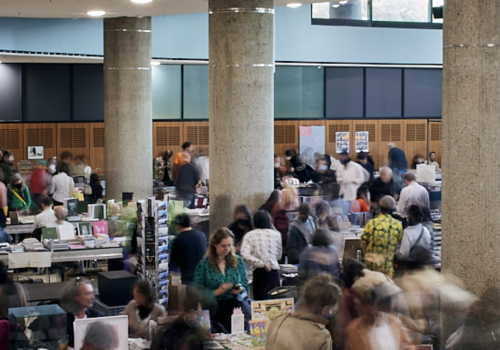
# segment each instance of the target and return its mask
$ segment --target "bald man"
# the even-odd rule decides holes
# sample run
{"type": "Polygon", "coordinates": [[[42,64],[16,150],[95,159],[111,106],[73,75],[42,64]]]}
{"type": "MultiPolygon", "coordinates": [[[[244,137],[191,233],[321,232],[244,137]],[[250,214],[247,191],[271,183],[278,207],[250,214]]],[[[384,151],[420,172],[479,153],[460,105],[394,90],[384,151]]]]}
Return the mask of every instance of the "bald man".
{"type": "Polygon", "coordinates": [[[68,212],[66,208],[62,206],[57,206],[55,207],[54,208],[54,212],[56,217],[56,221],[52,224],[46,226],[49,227],[55,227],[64,225],[68,225],[73,226],[72,224],[66,221],[65,220],[67,216],[68,212]]]}

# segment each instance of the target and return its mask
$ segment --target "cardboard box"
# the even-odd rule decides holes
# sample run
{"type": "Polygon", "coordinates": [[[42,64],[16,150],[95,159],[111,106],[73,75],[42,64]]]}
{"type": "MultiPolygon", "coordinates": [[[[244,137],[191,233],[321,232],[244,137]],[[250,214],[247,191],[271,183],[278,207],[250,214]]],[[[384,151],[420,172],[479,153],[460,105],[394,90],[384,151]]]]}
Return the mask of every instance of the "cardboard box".
{"type": "Polygon", "coordinates": [[[170,284],[169,292],[168,307],[168,314],[173,315],[177,314],[183,310],[185,306],[186,290],[186,285],[180,284],[170,284]]]}

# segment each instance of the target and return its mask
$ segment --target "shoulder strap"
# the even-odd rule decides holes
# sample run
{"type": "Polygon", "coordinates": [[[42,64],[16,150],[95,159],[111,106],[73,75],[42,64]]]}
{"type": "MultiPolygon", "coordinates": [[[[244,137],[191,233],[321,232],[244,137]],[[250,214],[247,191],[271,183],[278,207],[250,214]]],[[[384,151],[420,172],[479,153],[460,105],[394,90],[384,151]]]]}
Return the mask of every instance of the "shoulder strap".
{"type": "Polygon", "coordinates": [[[27,208],[28,210],[27,205],[24,199],[14,190],[12,190],[12,192],[23,204],[26,208],[26,210],[27,208]]]}
{"type": "Polygon", "coordinates": [[[424,231],[424,226],[425,225],[421,224],[422,226],[421,232],[418,238],[415,242],[413,246],[411,248],[409,252],[410,255],[412,251],[416,246],[417,246],[423,235],[424,231]]]}

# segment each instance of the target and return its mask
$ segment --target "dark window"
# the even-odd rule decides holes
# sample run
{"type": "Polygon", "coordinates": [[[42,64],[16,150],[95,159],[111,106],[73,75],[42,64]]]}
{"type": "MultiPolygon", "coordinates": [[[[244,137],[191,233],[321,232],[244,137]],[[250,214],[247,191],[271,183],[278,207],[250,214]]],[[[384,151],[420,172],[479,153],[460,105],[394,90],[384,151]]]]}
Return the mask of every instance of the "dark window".
{"type": "Polygon", "coordinates": [[[404,117],[441,117],[442,111],[442,69],[404,69],[404,117]]]}
{"type": "Polygon", "coordinates": [[[22,101],[21,78],[21,65],[17,64],[0,64],[0,121],[22,121],[22,101]]]}
{"type": "Polygon", "coordinates": [[[73,67],[73,120],[78,121],[104,121],[104,104],[103,81],[103,66],[100,64],[93,64],[95,65],[84,64],[80,65],[76,64],[73,67]]]}
{"type": "Polygon", "coordinates": [[[326,69],[326,117],[339,119],[348,118],[359,118],[363,117],[364,89],[364,85],[363,68],[338,68],[330,67],[326,69]]]}
{"type": "Polygon", "coordinates": [[[402,117],[402,69],[390,68],[366,68],[366,117],[371,118],[397,118],[402,117]]]}

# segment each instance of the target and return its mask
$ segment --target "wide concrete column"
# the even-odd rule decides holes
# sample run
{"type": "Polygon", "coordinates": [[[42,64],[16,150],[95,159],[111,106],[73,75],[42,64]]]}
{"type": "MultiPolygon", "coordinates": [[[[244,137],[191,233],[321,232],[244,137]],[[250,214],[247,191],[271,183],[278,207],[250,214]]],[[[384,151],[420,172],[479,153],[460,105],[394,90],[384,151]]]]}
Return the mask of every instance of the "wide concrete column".
{"type": "Polygon", "coordinates": [[[500,22],[498,18],[500,11],[500,1],[446,0],[444,13],[443,112],[443,135],[442,139],[443,177],[443,196],[442,200],[443,220],[442,262],[443,272],[455,273],[473,293],[480,294],[486,287],[500,282],[498,267],[500,263],[500,236],[498,223],[500,203],[500,22]]]}
{"type": "Polygon", "coordinates": [[[151,17],[141,18],[114,18],[104,19],[104,102],[105,128],[106,198],[111,199],[121,200],[123,192],[133,192],[136,199],[142,199],[152,194],[153,179],[152,170],[152,100],[151,61],[151,17]]]}
{"type": "Polygon", "coordinates": [[[274,0],[209,0],[209,92],[210,110],[209,114],[210,146],[210,227],[212,231],[223,226],[228,226],[232,219],[232,211],[236,205],[246,204],[256,211],[273,189],[273,178],[274,126],[273,122],[274,106],[274,65],[273,42],[274,0]]]}

